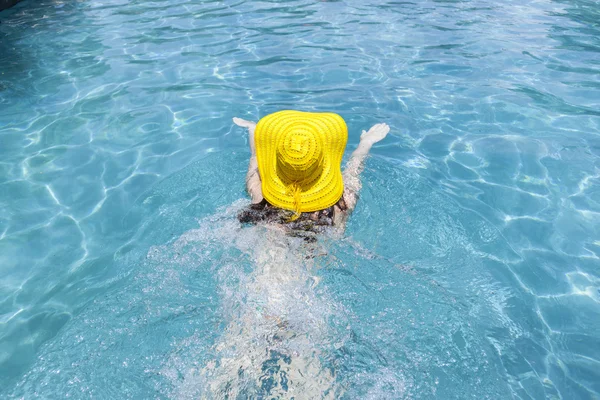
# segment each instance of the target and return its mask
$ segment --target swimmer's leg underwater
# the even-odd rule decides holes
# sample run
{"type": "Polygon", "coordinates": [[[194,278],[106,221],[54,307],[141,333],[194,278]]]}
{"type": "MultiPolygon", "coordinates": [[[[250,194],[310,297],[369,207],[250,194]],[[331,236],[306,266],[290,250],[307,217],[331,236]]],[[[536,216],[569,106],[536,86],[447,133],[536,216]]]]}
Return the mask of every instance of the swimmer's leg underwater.
{"type": "Polygon", "coordinates": [[[245,294],[245,299],[237,304],[238,309],[215,347],[216,359],[202,370],[208,381],[208,390],[213,397],[231,396],[272,396],[276,398],[333,398],[336,391],[335,376],[331,370],[323,367],[324,349],[320,347],[328,342],[327,337],[331,334],[328,321],[331,311],[330,302],[315,292],[314,283],[310,272],[314,267],[314,260],[305,258],[304,240],[283,235],[280,230],[266,227],[247,227],[247,234],[262,236],[258,245],[246,250],[254,265],[254,269],[245,286],[239,289],[245,294]]]}

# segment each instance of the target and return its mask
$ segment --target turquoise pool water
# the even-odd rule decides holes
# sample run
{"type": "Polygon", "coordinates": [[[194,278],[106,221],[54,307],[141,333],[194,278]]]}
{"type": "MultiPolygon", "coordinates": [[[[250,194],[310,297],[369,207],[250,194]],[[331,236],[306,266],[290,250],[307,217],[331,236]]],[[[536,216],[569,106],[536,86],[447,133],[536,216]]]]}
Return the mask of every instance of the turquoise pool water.
{"type": "Polygon", "coordinates": [[[0,14],[0,398],[223,398],[228,392],[230,398],[459,399],[591,399],[600,397],[600,4],[596,1],[306,1],[29,1],[0,14]],[[381,121],[390,124],[392,133],[374,148],[363,176],[363,193],[343,238],[324,236],[313,248],[260,228],[240,228],[234,213],[248,202],[243,184],[249,154],[245,132],[230,123],[233,115],[252,120],[282,108],[339,112],[349,124],[349,151],[357,145],[361,130],[381,121]]]}

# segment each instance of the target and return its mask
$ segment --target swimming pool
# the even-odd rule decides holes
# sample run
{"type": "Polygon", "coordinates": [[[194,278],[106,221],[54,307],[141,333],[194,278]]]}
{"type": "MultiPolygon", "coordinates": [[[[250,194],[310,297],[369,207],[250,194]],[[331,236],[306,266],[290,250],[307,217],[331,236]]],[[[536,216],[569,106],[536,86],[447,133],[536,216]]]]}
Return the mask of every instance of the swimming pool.
{"type": "Polygon", "coordinates": [[[231,387],[242,359],[264,357],[254,377],[239,378],[239,396],[297,396],[388,399],[543,398],[586,399],[600,397],[600,6],[595,1],[358,1],[54,1],[24,2],[0,14],[0,396],[11,398],[217,398],[231,387]],[[259,228],[239,228],[234,213],[247,202],[243,184],[249,154],[245,133],[230,122],[233,115],[252,120],[282,108],[339,112],[349,125],[349,151],[357,145],[361,130],[382,121],[393,128],[385,141],[375,146],[363,177],[363,194],[343,239],[323,237],[310,260],[301,244],[281,243],[259,228]],[[267,355],[261,346],[269,330],[284,327],[285,332],[267,355]],[[301,378],[282,373],[293,364],[306,373],[300,386],[301,378]],[[286,271],[295,279],[273,280],[286,271]],[[265,251],[266,241],[280,250],[265,251]]]}

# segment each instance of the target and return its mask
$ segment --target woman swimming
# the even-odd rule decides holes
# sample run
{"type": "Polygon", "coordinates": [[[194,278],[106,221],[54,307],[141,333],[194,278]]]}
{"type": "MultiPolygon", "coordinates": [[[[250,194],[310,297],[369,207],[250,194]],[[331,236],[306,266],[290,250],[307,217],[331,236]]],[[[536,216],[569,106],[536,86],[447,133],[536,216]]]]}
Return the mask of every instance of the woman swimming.
{"type": "Polygon", "coordinates": [[[251,199],[251,206],[240,213],[239,220],[244,223],[275,223],[283,225],[288,231],[305,231],[318,232],[328,226],[344,227],[348,215],[355,207],[361,186],[359,176],[364,168],[364,161],[373,144],[385,138],[390,129],[386,123],[377,124],[362,133],[359,145],[352,154],[342,174],[341,163],[347,140],[347,126],[339,115],[331,113],[312,113],[286,110],[271,114],[261,119],[258,124],[238,118],[233,118],[234,124],[248,129],[251,154],[246,180],[246,187],[251,199]]]}
{"type": "Polygon", "coordinates": [[[330,345],[335,334],[330,325],[335,316],[336,302],[325,292],[315,290],[318,279],[313,273],[317,267],[313,245],[308,252],[303,240],[315,243],[317,234],[325,231],[327,227],[343,227],[348,215],[354,208],[361,185],[359,176],[364,167],[364,160],[373,144],[383,139],[389,131],[387,124],[378,124],[362,134],[359,146],[352,154],[342,175],[341,162],[347,140],[347,126],[339,115],[328,113],[307,113],[295,111],[281,111],[262,118],[258,124],[235,117],[234,124],[248,129],[251,154],[245,185],[251,197],[251,205],[239,212],[238,219],[248,226],[239,230],[235,241],[240,251],[248,256],[253,264],[252,270],[228,296],[236,298],[227,309],[233,310],[223,334],[214,347],[214,361],[207,364],[200,374],[206,383],[203,398],[335,399],[345,390],[339,383],[335,370],[329,363],[330,345]]]}

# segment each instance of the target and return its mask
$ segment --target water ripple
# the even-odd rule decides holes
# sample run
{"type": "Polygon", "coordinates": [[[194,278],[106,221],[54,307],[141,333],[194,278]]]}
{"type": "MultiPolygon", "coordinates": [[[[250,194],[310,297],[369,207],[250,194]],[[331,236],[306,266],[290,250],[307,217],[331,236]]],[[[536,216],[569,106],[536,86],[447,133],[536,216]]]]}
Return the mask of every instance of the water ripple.
{"type": "MultiPolygon", "coordinates": [[[[238,348],[223,348],[232,314],[258,318],[248,306],[254,276],[237,246],[206,247],[202,240],[185,260],[170,245],[196,228],[200,217],[207,236],[214,211],[243,196],[243,179],[248,154],[245,134],[229,125],[232,115],[253,119],[283,108],[340,112],[349,125],[349,148],[356,146],[361,130],[383,120],[393,128],[389,137],[374,149],[365,174],[361,201],[341,244],[327,243],[329,254],[309,278],[319,282],[316,292],[301,286],[308,299],[321,295],[324,302],[289,319],[299,333],[304,321],[314,342],[288,342],[319,354],[314,380],[350,398],[446,398],[593,398],[599,396],[599,325],[600,192],[599,9],[595,1],[386,1],[200,2],[138,1],[70,2],[47,0],[21,4],[0,14],[0,285],[0,394],[10,397],[59,396],[192,398],[207,392],[207,376],[221,376],[210,365],[238,348]]],[[[258,329],[246,331],[257,343],[281,327],[259,320],[258,329]]],[[[263,360],[266,371],[292,367],[279,354],[263,360]]],[[[261,387],[275,391],[275,381],[261,375],[261,387]]]]}

